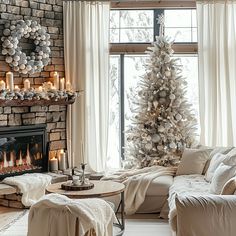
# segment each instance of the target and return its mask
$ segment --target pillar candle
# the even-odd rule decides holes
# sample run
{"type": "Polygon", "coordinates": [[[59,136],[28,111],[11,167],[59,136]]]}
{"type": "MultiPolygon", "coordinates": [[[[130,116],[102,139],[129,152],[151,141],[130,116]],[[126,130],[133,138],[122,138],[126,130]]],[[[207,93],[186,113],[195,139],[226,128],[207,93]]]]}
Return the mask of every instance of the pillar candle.
{"type": "Polygon", "coordinates": [[[64,90],[65,86],[65,80],[66,79],[62,78],[60,80],[60,90],[64,90]]]}
{"type": "Polygon", "coordinates": [[[39,92],[42,92],[43,91],[42,86],[39,86],[38,89],[39,92]]]}
{"type": "Polygon", "coordinates": [[[58,158],[57,160],[54,156],[53,158],[49,160],[49,164],[51,172],[52,171],[57,171],[58,169],[58,158]]]}
{"type": "Polygon", "coordinates": [[[53,77],[54,86],[58,91],[59,89],[59,74],[56,72],[54,72],[53,77]]]}
{"type": "Polygon", "coordinates": [[[24,88],[27,90],[31,89],[30,88],[30,81],[27,79],[25,79],[24,82],[24,88]]]}
{"type": "Polygon", "coordinates": [[[15,91],[20,91],[19,87],[16,85],[15,86],[15,91]]]}
{"type": "Polygon", "coordinates": [[[12,91],[14,90],[14,86],[13,73],[12,72],[8,72],[7,71],[6,76],[7,90],[8,88],[11,92],[12,91]]]}
{"type": "Polygon", "coordinates": [[[4,81],[2,79],[0,82],[0,90],[5,90],[6,89],[6,85],[4,81]]]}
{"type": "Polygon", "coordinates": [[[60,151],[58,157],[59,155],[58,161],[59,159],[59,170],[65,170],[66,168],[66,155],[64,151],[65,150],[62,150],[60,151]]]}
{"type": "Polygon", "coordinates": [[[66,86],[66,90],[69,91],[71,90],[71,85],[69,81],[67,81],[66,86]]]}

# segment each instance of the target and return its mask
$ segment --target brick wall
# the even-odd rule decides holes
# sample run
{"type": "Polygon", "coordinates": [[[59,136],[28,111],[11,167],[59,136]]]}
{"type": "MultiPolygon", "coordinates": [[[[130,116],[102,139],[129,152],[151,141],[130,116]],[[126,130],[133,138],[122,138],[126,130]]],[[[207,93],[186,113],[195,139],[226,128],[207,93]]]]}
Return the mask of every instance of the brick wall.
{"type": "MultiPolygon", "coordinates": [[[[51,52],[49,65],[45,67],[41,73],[36,73],[32,75],[24,75],[14,72],[14,83],[20,87],[23,87],[23,82],[25,78],[29,79],[33,87],[41,86],[43,82],[51,80],[52,73],[55,71],[59,72],[60,77],[64,77],[64,63],[63,30],[63,17],[62,0],[32,0],[28,1],[22,0],[0,0],[0,12],[1,16],[0,21],[0,37],[2,37],[5,23],[15,20],[35,20],[48,30],[47,31],[50,35],[51,47],[50,45],[51,52]]],[[[33,124],[47,123],[48,139],[50,142],[50,149],[53,150],[62,149],[66,148],[66,106],[53,105],[43,107],[39,106],[27,107],[0,107],[0,126],[32,125],[33,124]]],[[[5,61],[5,57],[0,53],[0,80],[5,80],[5,76],[6,72],[11,71],[13,72],[5,61]]],[[[21,41],[23,49],[27,49],[34,48],[26,39],[22,39],[21,41]]],[[[2,50],[1,41],[0,42],[0,50],[2,50]]]]}

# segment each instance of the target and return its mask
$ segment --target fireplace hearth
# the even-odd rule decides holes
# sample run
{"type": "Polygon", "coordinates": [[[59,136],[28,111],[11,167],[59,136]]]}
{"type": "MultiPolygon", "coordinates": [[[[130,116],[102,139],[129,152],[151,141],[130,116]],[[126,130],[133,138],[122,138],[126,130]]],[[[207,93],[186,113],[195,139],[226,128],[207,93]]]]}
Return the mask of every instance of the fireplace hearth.
{"type": "Polygon", "coordinates": [[[25,173],[42,172],[46,172],[48,169],[48,162],[46,132],[46,124],[39,124],[41,125],[20,126],[10,127],[6,127],[0,128],[0,179],[4,179],[5,177],[23,174],[25,173]]]}

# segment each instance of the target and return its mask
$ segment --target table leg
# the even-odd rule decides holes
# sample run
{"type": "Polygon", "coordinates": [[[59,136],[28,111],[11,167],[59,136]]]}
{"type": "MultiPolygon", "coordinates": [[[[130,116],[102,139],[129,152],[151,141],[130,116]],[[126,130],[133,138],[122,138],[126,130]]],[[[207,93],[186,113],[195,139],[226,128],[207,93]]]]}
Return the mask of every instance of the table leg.
{"type": "Polygon", "coordinates": [[[121,230],[115,235],[118,236],[122,236],[124,232],[125,228],[125,207],[124,196],[124,192],[122,192],[121,195],[121,200],[119,204],[116,212],[116,216],[118,223],[113,224],[121,230]],[[120,210],[121,220],[118,219],[117,215],[119,211],[120,209],[121,211],[120,210]]]}

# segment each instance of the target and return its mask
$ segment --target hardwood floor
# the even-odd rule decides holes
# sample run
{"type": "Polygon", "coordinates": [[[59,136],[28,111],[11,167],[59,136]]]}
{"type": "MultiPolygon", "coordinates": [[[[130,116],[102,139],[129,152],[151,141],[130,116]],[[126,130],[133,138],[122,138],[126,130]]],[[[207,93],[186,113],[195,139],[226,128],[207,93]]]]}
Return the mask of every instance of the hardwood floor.
{"type": "MultiPolygon", "coordinates": [[[[167,221],[158,219],[157,215],[153,214],[149,215],[150,214],[143,214],[141,215],[137,215],[130,217],[126,220],[126,227],[125,231],[124,236],[171,236],[170,228],[167,221]]],[[[15,210],[8,208],[0,207],[0,236],[27,236],[27,223],[28,213],[21,210],[15,210]],[[13,222],[10,224],[9,226],[9,222],[13,222]]]]}

